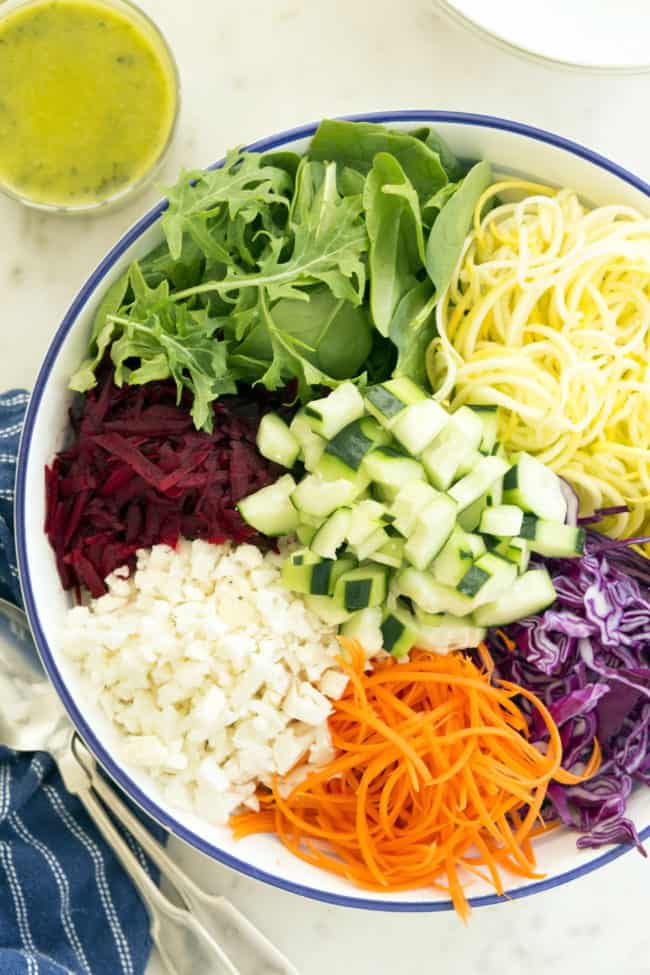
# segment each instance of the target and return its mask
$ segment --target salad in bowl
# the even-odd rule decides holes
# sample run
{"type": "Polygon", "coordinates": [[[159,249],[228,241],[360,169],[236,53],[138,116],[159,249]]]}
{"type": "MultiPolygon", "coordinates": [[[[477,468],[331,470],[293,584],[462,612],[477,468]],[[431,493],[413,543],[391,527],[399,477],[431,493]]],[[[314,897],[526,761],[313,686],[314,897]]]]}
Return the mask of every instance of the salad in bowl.
{"type": "Polygon", "coordinates": [[[20,568],[30,620],[48,671],[86,741],[116,780],[157,820],[204,851],[261,879],[337,903],[397,910],[454,908],[467,919],[471,904],[524,894],[575,875],[643,842],[650,808],[650,533],[648,368],[650,361],[650,230],[648,186],[579,147],[511,123],[439,113],[408,113],[379,119],[331,120],[228,155],[212,170],[185,172],[162,205],[125,236],[76,300],[48,352],[28,413],[19,464],[17,515],[20,568]]]}

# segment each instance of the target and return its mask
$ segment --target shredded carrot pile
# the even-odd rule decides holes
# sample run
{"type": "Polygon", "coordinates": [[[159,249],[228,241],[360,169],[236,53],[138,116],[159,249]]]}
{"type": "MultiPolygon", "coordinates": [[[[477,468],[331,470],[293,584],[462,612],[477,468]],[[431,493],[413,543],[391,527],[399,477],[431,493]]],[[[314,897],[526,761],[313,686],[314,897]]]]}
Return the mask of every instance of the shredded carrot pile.
{"type": "Polygon", "coordinates": [[[539,814],[550,780],[568,784],[588,779],[599,768],[600,752],[597,741],[582,775],[574,775],[561,768],[562,748],[559,732],[546,707],[530,691],[509,682],[491,683],[491,659],[485,646],[480,650],[484,670],[462,653],[443,656],[414,650],[408,663],[380,662],[366,675],[364,651],[356,642],[340,639],[345,653],[340,662],[350,679],[342,699],[333,703],[329,726],[337,757],[321,770],[311,773],[284,798],[277,779],[271,791],[260,794],[260,811],[234,815],[230,823],[237,838],[263,832],[276,833],[288,849],[302,859],[365,888],[391,893],[429,886],[447,892],[464,921],[471,913],[463,886],[474,877],[482,878],[503,895],[502,869],[525,878],[539,878],[531,838],[548,829],[539,814]],[[514,699],[519,695],[528,699],[547,726],[551,740],[544,754],[527,740],[528,722],[514,699]]]}

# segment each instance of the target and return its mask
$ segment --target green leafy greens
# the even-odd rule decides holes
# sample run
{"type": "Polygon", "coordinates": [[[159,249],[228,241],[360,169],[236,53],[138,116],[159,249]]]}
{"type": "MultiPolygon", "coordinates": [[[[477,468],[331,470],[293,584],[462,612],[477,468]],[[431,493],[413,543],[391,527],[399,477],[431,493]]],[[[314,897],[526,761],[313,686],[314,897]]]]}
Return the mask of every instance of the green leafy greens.
{"type": "Polygon", "coordinates": [[[477,200],[492,178],[488,163],[479,163],[468,171],[432,129],[396,132],[377,124],[324,120],[304,157],[285,151],[265,155],[239,150],[229,152],[221,168],[185,173],[168,193],[169,204],[161,220],[164,241],[111,285],[96,308],[87,357],[72,378],[70,388],[83,392],[94,386],[97,367],[110,354],[116,383],[138,384],[173,378],[180,398],[184,390],[191,392],[193,420],[198,429],[211,430],[214,399],[235,391],[238,381],[278,389],[294,380],[299,398],[307,401],[321,385],[332,388],[345,379],[380,381],[395,372],[425,383],[424,352],[435,332],[434,311],[437,298],[447,286],[461,251],[477,200]]]}

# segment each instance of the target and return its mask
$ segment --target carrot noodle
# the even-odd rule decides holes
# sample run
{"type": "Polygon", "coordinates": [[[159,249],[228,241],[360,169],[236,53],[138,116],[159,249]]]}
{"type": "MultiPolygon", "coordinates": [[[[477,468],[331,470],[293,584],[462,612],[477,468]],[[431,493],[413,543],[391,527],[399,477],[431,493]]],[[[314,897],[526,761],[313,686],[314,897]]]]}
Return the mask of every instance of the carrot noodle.
{"type": "Polygon", "coordinates": [[[468,920],[470,909],[464,888],[476,877],[491,885],[499,895],[504,895],[503,870],[527,879],[539,878],[531,840],[555,827],[543,821],[541,811],[549,782],[574,783],[591,777],[601,764],[598,742],[581,776],[563,770],[561,737],[549,711],[530,691],[509,682],[490,683],[494,665],[486,647],[478,648],[483,669],[462,653],[441,656],[415,649],[409,662],[381,661],[366,675],[366,656],[357,642],[340,638],[343,652],[339,662],[350,679],[343,697],[334,703],[328,726],[338,755],[323,769],[311,773],[285,797],[276,778],[272,790],[259,792],[260,812],[245,812],[231,817],[231,827],[238,840],[255,833],[275,833],[294,855],[364,888],[386,892],[405,891],[427,886],[448,892],[461,919],[468,920]],[[515,701],[522,696],[536,709],[550,736],[544,754],[528,740],[528,723],[515,701]]]}

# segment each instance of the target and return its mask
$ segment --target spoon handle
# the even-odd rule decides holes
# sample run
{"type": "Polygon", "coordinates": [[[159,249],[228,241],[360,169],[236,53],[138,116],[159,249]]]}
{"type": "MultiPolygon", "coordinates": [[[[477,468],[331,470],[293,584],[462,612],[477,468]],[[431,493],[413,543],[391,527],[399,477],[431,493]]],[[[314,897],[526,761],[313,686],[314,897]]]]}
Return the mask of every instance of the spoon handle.
{"type": "Polygon", "coordinates": [[[299,975],[298,971],[280,951],[242,914],[226,898],[209,894],[197,885],[173,860],[123,802],[119,795],[99,773],[95,761],[77,734],[72,741],[72,750],[92,782],[92,786],[106,804],[129,830],[163,874],[174,886],[188,907],[215,940],[222,944],[242,975],[258,975],[263,972],[267,975],[299,975]]]}
{"type": "Polygon", "coordinates": [[[67,789],[76,794],[116,855],[139,892],[149,914],[151,936],[170,975],[242,975],[223,950],[211,937],[197,918],[187,910],[173,905],[151,879],[112,822],[93,790],[86,771],[68,746],[67,752],[60,751],[56,756],[60,771],[67,789]]]}

